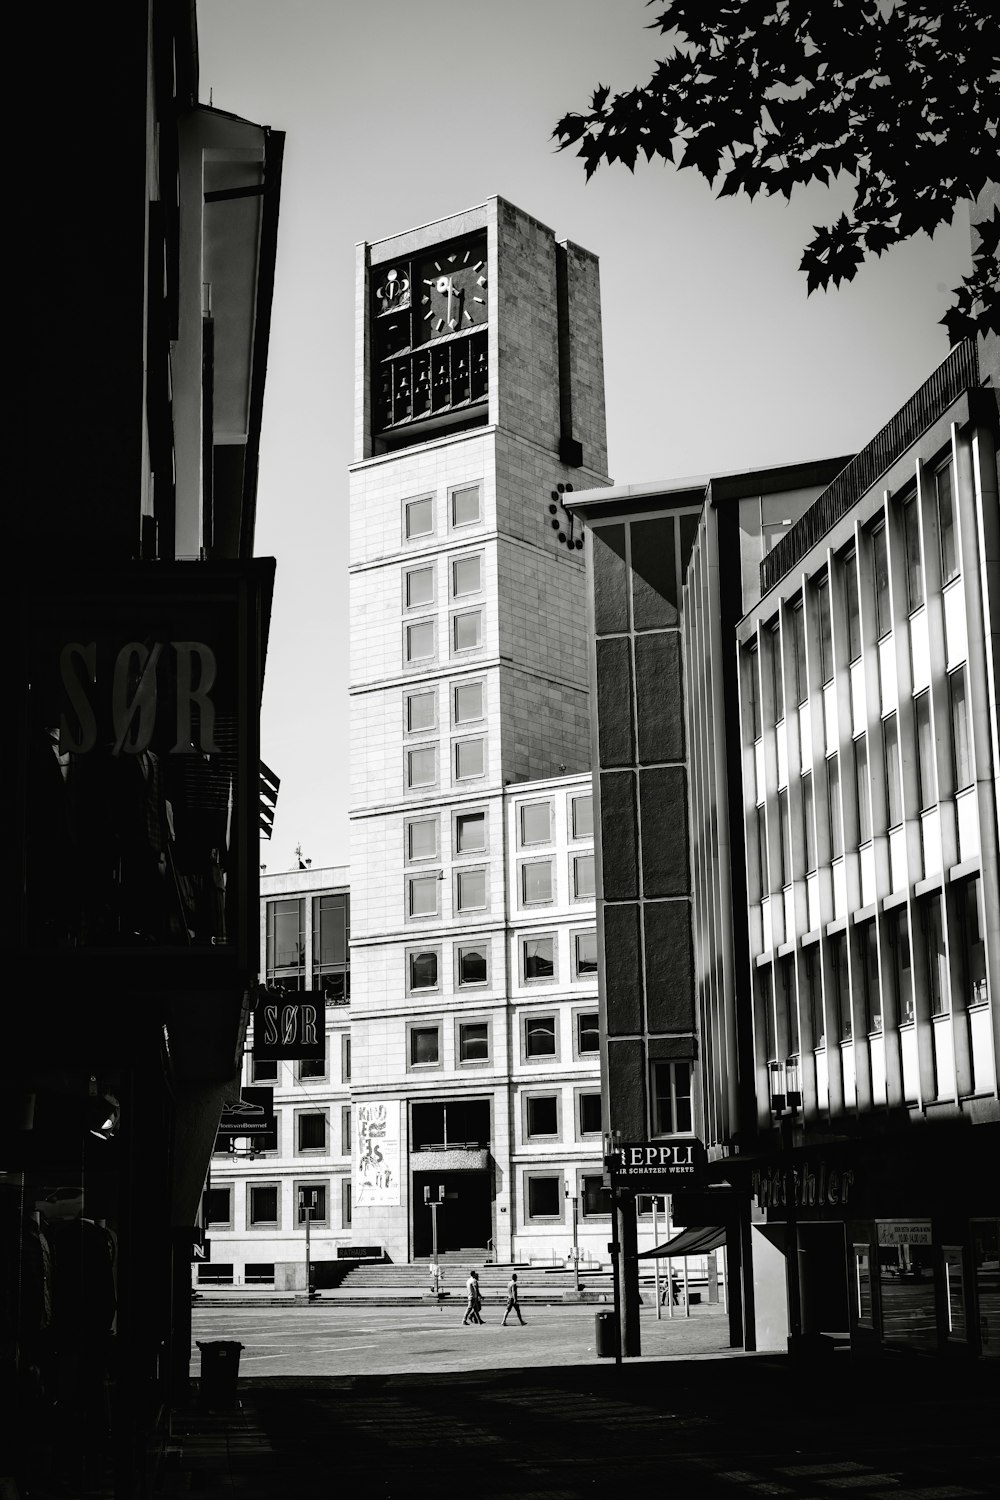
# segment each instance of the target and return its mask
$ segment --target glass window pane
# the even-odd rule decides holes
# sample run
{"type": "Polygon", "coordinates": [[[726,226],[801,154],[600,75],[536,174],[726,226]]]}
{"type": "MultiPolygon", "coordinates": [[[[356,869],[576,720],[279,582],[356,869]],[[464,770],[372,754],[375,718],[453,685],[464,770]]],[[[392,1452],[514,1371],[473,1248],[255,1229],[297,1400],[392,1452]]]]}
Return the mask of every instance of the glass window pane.
{"type": "Polygon", "coordinates": [[[432,691],[407,694],[406,720],[408,733],[434,728],[436,724],[436,694],[432,691]]]}
{"type": "Polygon", "coordinates": [[[949,691],[951,715],[953,764],[956,791],[971,785],[973,777],[966,693],[965,670],[961,668],[949,676],[949,691]]]}
{"type": "Polygon", "coordinates": [[[824,579],[818,588],[818,607],[820,631],[820,648],[822,680],[824,684],[833,679],[833,664],[832,631],[830,605],[830,595],[828,579],[824,579]]]}
{"type": "Polygon", "coordinates": [[[936,776],[930,707],[929,692],[924,692],[914,700],[917,737],[917,754],[919,797],[921,809],[927,809],[937,802],[936,776]]]}
{"type": "Polygon", "coordinates": [[[840,1037],[841,1042],[851,1040],[853,1032],[852,1005],[848,966],[847,939],[845,933],[840,933],[834,939],[832,945],[832,962],[840,1037]]]}
{"type": "Polygon", "coordinates": [[[562,1190],[560,1177],[530,1177],[528,1181],[528,1217],[542,1217],[561,1218],[562,1209],[561,1196],[562,1190]]]}
{"type": "Polygon", "coordinates": [[[405,508],[407,538],[413,538],[430,534],[433,528],[433,500],[431,496],[407,502],[405,508]]]}
{"type": "Polygon", "coordinates": [[[595,893],[595,870],[594,857],[591,853],[575,857],[573,862],[574,876],[574,893],[576,898],[581,899],[592,898],[595,893]]]}
{"type": "Polygon", "coordinates": [[[587,794],[572,798],[572,836],[576,839],[593,836],[593,795],[587,794]]]}
{"type": "Polygon", "coordinates": [[[891,630],[890,600],[888,566],[888,553],[886,528],[882,525],[872,536],[872,551],[874,580],[877,633],[880,638],[891,630]]]}
{"type": "Polygon", "coordinates": [[[528,1056],[549,1056],[555,1054],[555,1017],[531,1017],[526,1020],[525,1029],[526,1052],[528,1056]]]}
{"type": "Polygon", "coordinates": [[[554,939],[550,936],[524,940],[523,950],[524,954],[524,976],[526,980],[535,980],[552,978],[554,974],[554,939]]]}
{"type": "Polygon", "coordinates": [[[348,896],[344,895],[328,895],[313,899],[313,952],[314,964],[321,969],[329,965],[347,963],[348,896]]]}
{"type": "Polygon", "coordinates": [[[478,738],[471,740],[458,742],[455,747],[456,767],[456,778],[461,779],[479,777],[485,774],[485,739],[478,738]]]}
{"type": "Polygon", "coordinates": [[[900,1025],[914,1021],[914,1004],[911,959],[907,913],[904,907],[897,913],[895,922],[890,930],[892,943],[895,972],[897,1006],[900,1025]]]}
{"type": "Polygon", "coordinates": [[[926,945],[928,993],[931,1015],[946,1014],[950,1007],[950,990],[942,913],[942,901],[940,896],[933,896],[924,901],[922,909],[926,945]]]}
{"type": "Polygon", "coordinates": [[[946,583],[956,576],[959,570],[958,553],[958,541],[956,532],[952,466],[950,462],[936,474],[937,502],[942,578],[942,584],[946,583]]]}
{"type": "Polygon", "coordinates": [[[413,1027],[410,1033],[410,1059],[411,1065],[431,1064],[439,1062],[439,1033],[437,1027],[427,1028],[419,1028],[413,1027]]]}
{"type": "Polygon", "coordinates": [[[778,794],[779,853],[780,867],[780,883],[783,887],[791,883],[791,867],[789,843],[789,824],[788,795],[787,790],[781,789],[778,794]]]}
{"type": "Polygon", "coordinates": [[[966,971],[966,998],[969,1005],[984,1004],[988,1001],[988,993],[983,922],[981,912],[982,887],[980,877],[968,881],[960,892],[966,971]]]}
{"type": "Polygon", "coordinates": [[[269,939],[268,968],[297,967],[303,963],[305,958],[302,928],[302,907],[299,899],[289,899],[268,903],[269,939]]]}
{"type": "Polygon", "coordinates": [[[867,924],[862,934],[862,948],[864,960],[865,1000],[866,1026],[870,1034],[882,1031],[881,996],[881,983],[876,924],[873,920],[867,924]]]}
{"type": "Polygon", "coordinates": [[[854,743],[854,751],[856,778],[856,790],[859,837],[859,844],[867,843],[872,837],[870,792],[868,775],[867,736],[863,733],[854,743]]]}
{"type": "Polygon", "coordinates": [[[457,597],[478,592],[481,587],[481,558],[478,554],[470,557],[456,559],[453,563],[453,595],[457,597]]]}
{"type": "Polygon", "coordinates": [[[471,524],[480,520],[480,490],[478,484],[457,489],[452,494],[452,524],[456,526],[471,524]]]}
{"type": "Polygon", "coordinates": [[[460,1061],[489,1061],[489,1039],[488,1022],[469,1022],[460,1024],[460,1061]]]}
{"type": "Polygon", "coordinates": [[[482,618],[479,609],[454,616],[453,623],[454,650],[465,650],[477,648],[481,643],[482,618]]]}
{"type": "Polygon", "coordinates": [[[436,857],[438,850],[438,822],[436,818],[411,820],[407,825],[407,858],[412,861],[436,857]]]}
{"type": "Polygon", "coordinates": [[[595,1011],[577,1014],[577,1036],[578,1050],[581,1054],[599,1052],[600,1048],[599,1013],[595,1011]]]}
{"type": "Polygon", "coordinates": [[[760,692],[759,673],[759,650],[755,647],[748,652],[746,672],[746,684],[748,699],[748,709],[752,734],[754,740],[760,739],[761,733],[760,692]]]}
{"type": "Polygon", "coordinates": [[[575,964],[577,977],[584,977],[597,973],[598,964],[597,955],[597,943],[596,930],[575,934],[575,964]]]}
{"type": "Polygon", "coordinates": [[[889,827],[897,827],[903,819],[898,739],[898,728],[897,717],[894,712],[883,721],[883,739],[887,800],[887,812],[889,827]]]}
{"type": "Polygon", "coordinates": [[[481,720],[484,714],[483,701],[483,684],[479,682],[461,684],[454,690],[454,718],[456,724],[481,720]]]}
{"type": "Polygon", "coordinates": [[[438,983],[439,963],[437,950],[423,950],[409,953],[409,988],[412,990],[437,988],[438,983]]]}
{"type": "Polygon", "coordinates": [[[483,984],[487,982],[487,956],[486,949],[482,947],[460,947],[458,958],[458,981],[460,985],[483,984]]]}
{"type": "Polygon", "coordinates": [[[435,629],[433,621],[425,621],[406,626],[406,657],[409,662],[430,658],[434,655],[435,643],[435,629]]]}
{"type": "Polygon", "coordinates": [[[756,819],[759,895],[762,900],[769,896],[770,888],[769,857],[765,806],[759,806],[756,810],[756,819]]]}
{"type": "Polygon", "coordinates": [[[526,1102],[526,1111],[527,1133],[529,1137],[538,1135],[555,1136],[558,1132],[558,1109],[556,1096],[528,1097],[526,1102]]]}
{"type": "Polygon", "coordinates": [[[551,804],[547,802],[522,804],[520,811],[521,845],[545,844],[551,841],[551,804]]]}
{"type": "Polygon", "coordinates": [[[466,911],[472,909],[483,909],[486,905],[486,873],[483,869],[459,871],[457,876],[458,906],[459,911],[466,911]]]}
{"type": "Polygon", "coordinates": [[[831,845],[831,857],[836,859],[843,855],[843,835],[840,811],[840,788],[839,755],[832,755],[828,761],[828,811],[831,845]]]}
{"type": "Polygon", "coordinates": [[[430,786],[434,784],[436,777],[436,751],[434,747],[428,747],[409,751],[407,759],[408,763],[408,787],[430,786]]]}
{"type": "Polygon", "coordinates": [[[411,607],[432,603],[434,598],[434,571],[433,566],[428,566],[406,571],[406,606],[411,607]]]}
{"type": "Polygon", "coordinates": [[[848,632],[849,660],[852,662],[861,656],[861,634],[856,554],[852,551],[844,560],[844,582],[848,632]]]}
{"type": "Polygon", "coordinates": [[[907,593],[908,607],[910,611],[916,610],[924,602],[924,595],[919,520],[916,497],[914,497],[903,506],[903,520],[907,575],[907,593]]]}
{"type": "Polygon", "coordinates": [[[552,898],[552,867],[550,861],[539,861],[522,865],[522,887],[524,904],[550,902],[552,898]]]}
{"type": "Polygon", "coordinates": [[[479,852],[486,848],[486,821],[485,812],[478,811],[473,813],[459,814],[456,818],[456,853],[479,852]]]}
{"type": "Polygon", "coordinates": [[[807,872],[814,872],[817,867],[816,839],[814,809],[813,779],[811,771],[801,779],[803,827],[803,842],[805,850],[807,872]]]}
{"type": "Polygon", "coordinates": [[[783,671],[781,653],[781,637],[780,628],[776,626],[771,630],[771,642],[770,653],[771,657],[774,722],[778,723],[785,717],[783,671]]]}
{"type": "Polygon", "coordinates": [[[297,1118],[298,1128],[298,1149],[303,1150],[324,1150],[326,1145],[326,1118],[325,1113],[317,1113],[299,1114],[297,1118]]]}
{"type": "Polygon", "coordinates": [[[435,875],[413,877],[409,878],[409,912],[410,916],[432,915],[437,914],[439,878],[435,875]]]}
{"type": "Polygon", "coordinates": [[[581,1134],[600,1134],[603,1128],[602,1099],[600,1093],[588,1093],[580,1095],[580,1126],[581,1134]]]}
{"type": "Polygon", "coordinates": [[[804,618],[802,605],[798,605],[791,612],[792,639],[797,703],[804,703],[808,695],[807,668],[806,656],[804,618]]]}

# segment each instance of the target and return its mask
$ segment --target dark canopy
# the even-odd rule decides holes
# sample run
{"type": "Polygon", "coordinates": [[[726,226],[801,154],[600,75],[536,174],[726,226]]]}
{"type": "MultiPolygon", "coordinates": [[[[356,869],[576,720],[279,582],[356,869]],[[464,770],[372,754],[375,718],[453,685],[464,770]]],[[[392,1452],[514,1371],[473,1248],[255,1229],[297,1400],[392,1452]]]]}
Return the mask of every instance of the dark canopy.
{"type": "Polygon", "coordinates": [[[671,1240],[653,1248],[639,1253],[637,1259],[656,1258],[670,1258],[691,1255],[705,1254],[725,1244],[726,1232],[722,1227],[703,1226],[684,1229],[671,1240]]]}

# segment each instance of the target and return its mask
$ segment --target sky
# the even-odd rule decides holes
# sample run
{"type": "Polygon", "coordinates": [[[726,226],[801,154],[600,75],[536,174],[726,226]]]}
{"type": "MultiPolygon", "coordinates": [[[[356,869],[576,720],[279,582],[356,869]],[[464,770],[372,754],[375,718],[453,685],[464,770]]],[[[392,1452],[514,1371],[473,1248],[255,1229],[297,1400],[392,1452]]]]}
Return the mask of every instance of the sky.
{"type": "Polygon", "coordinates": [[[499,194],[600,258],[610,477],[617,483],[643,482],[855,452],[868,441],[948,353],[941,318],[968,263],[968,215],[865,266],[851,285],[807,298],[798,262],[813,225],[828,224],[848,201],[817,187],[776,201],[714,198],[701,175],[657,163],[600,169],[589,184],[573,152],[556,152],[551,131],[566,112],[585,109],[599,82],[616,90],[647,82],[663,46],[642,0],[198,0],[201,101],[286,133],[275,288],[261,450],[256,551],[278,561],[262,715],[262,757],[281,779],[273,837],[260,848],[268,874],[297,867],[297,848],[313,868],[348,863],[348,466],[353,460],[355,246],[452,214],[499,194]]]}

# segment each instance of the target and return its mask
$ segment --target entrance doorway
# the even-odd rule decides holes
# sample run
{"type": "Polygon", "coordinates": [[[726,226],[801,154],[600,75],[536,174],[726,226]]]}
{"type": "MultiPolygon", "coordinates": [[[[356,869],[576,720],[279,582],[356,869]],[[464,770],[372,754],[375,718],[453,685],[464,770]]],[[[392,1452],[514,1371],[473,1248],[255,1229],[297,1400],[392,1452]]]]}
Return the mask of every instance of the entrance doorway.
{"type": "Polygon", "coordinates": [[[850,1328],[845,1233],[842,1223],[799,1223],[798,1230],[800,1295],[803,1333],[847,1334],[850,1328]]]}
{"type": "Polygon", "coordinates": [[[424,1188],[428,1188],[433,1199],[437,1200],[440,1188],[444,1187],[444,1201],[437,1214],[438,1244],[439,1255],[458,1252],[486,1252],[492,1235],[492,1173],[488,1170],[450,1170],[437,1172],[418,1171],[413,1173],[413,1255],[415,1259],[429,1258],[432,1252],[432,1211],[424,1200],[424,1188]]]}

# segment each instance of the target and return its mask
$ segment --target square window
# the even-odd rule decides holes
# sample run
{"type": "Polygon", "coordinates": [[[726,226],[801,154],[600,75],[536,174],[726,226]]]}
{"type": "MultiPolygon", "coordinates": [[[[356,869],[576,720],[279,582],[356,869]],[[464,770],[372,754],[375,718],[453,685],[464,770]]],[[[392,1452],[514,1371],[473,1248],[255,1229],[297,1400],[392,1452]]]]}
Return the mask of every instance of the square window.
{"type": "Polygon", "coordinates": [[[433,604],[435,595],[433,564],[407,570],[404,574],[404,600],[406,609],[433,604]]]}
{"type": "Polygon", "coordinates": [[[325,1111],[299,1112],[296,1117],[296,1138],[298,1151],[325,1151],[327,1142],[327,1124],[325,1111]]]}
{"type": "Polygon", "coordinates": [[[456,598],[481,592],[482,557],[479,553],[474,555],[455,559],[452,563],[452,595],[456,598]]]}
{"type": "Polygon", "coordinates": [[[255,1184],[249,1184],[248,1227],[276,1227],[279,1223],[279,1188],[277,1184],[255,1184]]]}
{"type": "Polygon", "coordinates": [[[459,987],[466,987],[484,985],[488,982],[488,948],[484,943],[457,947],[456,967],[457,983],[459,987]]]}
{"type": "Polygon", "coordinates": [[[412,917],[437,916],[439,907],[438,903],[439,877],[436,871],[432,874],[408,877],[407,882],[407,916],[412,917]]]}
{"type": "Polygon", "coordinates": [[[439,949],[414,949],[407,952],[407,988],[409,993],[430,990],[437,990],[439,986],[439,949]]]}
{"type": "Polygon", "coordinates": [[[434,529],[433,506],[433,498],[428,496],[404,502],[404,535],[407,540],[431,535],[434,529]]]}
{"type": "Polygon", "coordinates": [[[435,623],[432,619],[405,625],[405,658],[408,663],[432,659],[435,654],[435,623]]]}
{"type": "Polygon", "coordinates": [[[205,1228],[209,1229],[213,1226],[220,1227],[232,1225],[232,1191],[230,1186],[207,1189],[203,1194],[202,1207],[202,1221],[205,1228]]]}
{"type": "Polygon", "coordinates": [[[407,862],[416,862],[436,858],[438,854],[438,837],[439,821],[437,817],[409,819],[405,824],[405,849],[407,862]]]}
{"type": "Polygon", "coordinates": [[[574,978],[587,978],[597,974],[598,970],[597,939],[595,928],[574,934],[574,978]]]}
{"type": "Polygon", "coordinates": [[[555,974],[554,957],[554,937],[551,935],[522,939],[522,957],[523,977],[525,982],[552,980],[555,974]]]}
{"type": "Polygon", "coordinates": [[[588,838],[593,836],[594,827],[593,822],[593,799],[592,794],[571,797],[571,821],[572,835],[574,839],[588,838]]]}
{"type": "Polygon", "coordinates": [[[542,1057],[554,1057],[556,1053],[556,1020],[554,1016],[544,1016],[528,1015],[524,1022],[525,1056],[529,1058],[542,1057]]]}
{"type": "Polygon", "coordinates": [[[430,690],[406,694],[406,733],[414,733],[434,729],[437,723],[436,702],[436,691],[430,690]]]}
{"type": "Polygon", "coordinates": [[[452,618],[453,640],[453,649],[457,652],[478,649],[482,643],[482,611],[478,609],[455,614],[452,618]]]}
{"type": "Polygon", "coordinates": [[[558,1136],[558,1100],[556,1095],[547,1095],[543,1096],[528,1096],[526,1100],[526,1133],[529,1138],[541,1136],[552,1137],[558,1136]]]}
{"type": "Polygon", "coordinates": [[[458,684],[454,690],[453,718],[456,725],[480,721],[484,716],[484,684],[480,681],[458,684]]]}
{"type": "Polygon", "coordinates": [[[552,863],[549,859],[522,864],[521,870],[522,878],[522,904],[539,904],[553,902],[552,863]]]}
{"type": "Polygon", "coordinates": [[[525,846],[550,843],[552,838],[551,827],[551,802],[545,801],[522,804],[519,809],[520,825],[520,845],[525,846]]]}
{"type": "Polygon", "coordinates": [[[409,789],[434,786],[437,778],[437,748],[433,745],[407,751],[407,785],[409,789]]]}
{"type": "Polygon", "coordinates": [[[486,881],[486,868],[462,869],[456,872],[456,907],[459,912],[485,909],[487,904],[486,881]]]}
{"type": "Polygon", "coordinates": [[[599,1015],[597,1011],[578,1012],[576,1018],[577,1048],[579,1055],[596,1054],[600,1052],[600,1038],[599,1015]]]}
{"type": "Polygon", "coordinates": [[[598,1135],[602,1133],[603,1126],[602,1103],[602,1095],[598,1092],[579,1094],[579,1126],[581,1135],[598,1135]]]}
{"type": "Polygon", "coordinates": [[[475,779],[485,775],[485,738],[478,737],[473,739],[457,741],[454,746],[455,768],[455,780],[475,779]]]}
{"type": "Polygon", "coordinates": [[[254,1058],[251,1063],[250,1076],[253,1083],[277,1082],[279,1069],[277,1060],[269,1059],[260,1059],[254,1058]]]}
{"type": "Polygon", "coordinates": [[[451,492],[451,521],[453,528],[477,523],[481,517],[481,505],[480,486],[477,484],[458,488],[451,492]]]}
{"type": "Polygon", "coordinates": [[[409,1037],[409,1054],[411,1067],[435,1065],[439,1063],[439,1027],[411,1027],[409,1037]]]}
{"type": "Polygon", "coordinates": [[[486,815],[484,810],[455,815],[455,855],[486,851],[486,815]]]}
{"type": "Polygon", "coordinates": [[[573,869],[574,899],[580,900],[593,898],[595,894],[595,866],[593,854],[587,854],[573,857],[573,869]]]}
{"type": "Polygon", "coordinates": [[[295,1189],[297,1216],[297,1224],[304,1225],[307,1220],[314,1225],[327,1223],[327,1189],[325,1183],[310,1183],[308,1184],[296,1184],[295,1189]]]}
{"type": "Polygon", "coordinates": [[[300,1081],[306,1081],[312,1079],[324,1079],[327,1073],[325,1057],[321,1059],[301,1059],[297,1066],[297,1076],[300,1081]]]}
{"type": "Polygon", "coordinates": [[[527,1213],[529,1218],[534,1219],[543,1218],[562,1219],[563,1199],[562,1178],[552,1174],[551,1176],[531,1176],[527,1178],[527,1213]]]}
{"type": "Polygon", "coordinates": [[[480,1062],[488,1062],[490,1054],[489,1035],[489,1023],[485,1021],[459,1022],[459,1059],[461,1063],[480,1062]]]}

